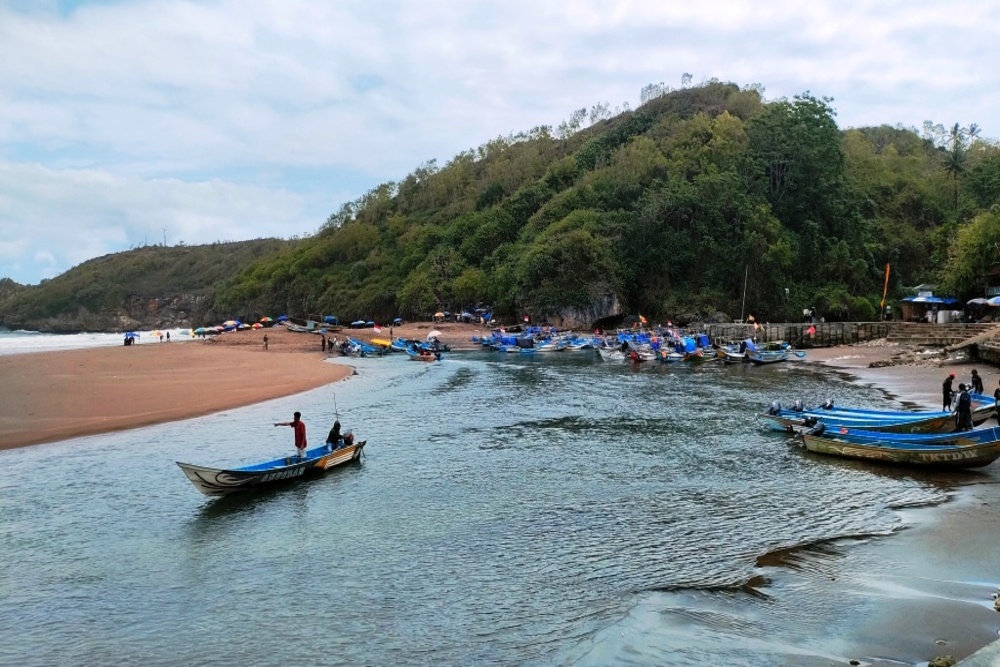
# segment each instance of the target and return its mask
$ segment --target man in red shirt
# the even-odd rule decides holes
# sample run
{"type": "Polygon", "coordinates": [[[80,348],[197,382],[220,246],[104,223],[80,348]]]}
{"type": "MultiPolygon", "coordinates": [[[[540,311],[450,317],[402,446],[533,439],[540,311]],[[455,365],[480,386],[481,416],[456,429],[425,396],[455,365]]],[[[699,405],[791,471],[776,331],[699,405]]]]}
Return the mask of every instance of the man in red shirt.
{"type": "Polygon", "coordinates": [[[301,413],[296,411],[293,416],[293,420],[289,422],[274,423],[274,426],[291,426],[294,430],[294,438],[298,456],[303,459],[306,454],[307,445],[306,430],[305,424],[301,419],[301,413]]]}

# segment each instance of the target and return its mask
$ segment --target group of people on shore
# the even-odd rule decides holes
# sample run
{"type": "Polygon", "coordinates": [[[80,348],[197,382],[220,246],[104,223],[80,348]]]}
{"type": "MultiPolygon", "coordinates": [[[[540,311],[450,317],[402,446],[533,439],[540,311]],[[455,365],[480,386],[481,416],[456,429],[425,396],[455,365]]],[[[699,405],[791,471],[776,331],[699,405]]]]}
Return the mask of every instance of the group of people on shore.
{"type": "MultiPolygon", "coordinates": [[[[301,412],[295,411],[291,421],[274,423],[274,427],[283,426],[293,427],[295,447],[299,458],[305,458],[308,446],[305,423],[301,420],[301,412]]],[[[354,442],[354,437],[351,429],[341,432],[341,424],[338,419],[334,423],[327,437],[325,443],[330,452],[342,447],[351,446],[354,442]]]]}
{"type": "MultiPolygon", "coordinates": [[[[943,411],[952,411],[954,406],[954,412],[956,416],[956,426],[958,430],[969,430],[973,429],[972,416],[972,394],[982,395],[986,391],[981,377],[976,369],[971,370],[970,384],[959,383],[957,392],[952,386],[956,377],[955,373],[950,373],[945,379],[942,384],[943,411]]],[[[994,394],[997,421],[1000,422],[1000,386],[994,390],[994,394]]]]}

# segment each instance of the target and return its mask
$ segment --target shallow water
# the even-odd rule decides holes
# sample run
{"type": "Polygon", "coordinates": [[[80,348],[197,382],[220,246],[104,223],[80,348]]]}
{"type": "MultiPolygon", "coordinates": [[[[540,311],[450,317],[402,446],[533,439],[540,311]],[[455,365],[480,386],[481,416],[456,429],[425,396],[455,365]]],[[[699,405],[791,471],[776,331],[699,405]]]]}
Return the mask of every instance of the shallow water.
{"type": "Polygon", "coordinates": [[[772,572],[806,563],[817,582],[850,566],[850,541],[891,533],[902,525],[896,508],[940,502],[968,476],[913,474],[809,456],[757,423],[753,415],[777,398],[887,407],[882,395],[796,363],[764,367],[714,365],[635,368],[570,353],[550,357],[504,356],[451,354],[442,363],[416,364],[397,358],[354,360],[359,374],[338,385],[210,417],[0,453],[0,537],[6,565],[0,577],[0,664],[253,665],[330,664],[607,664],[802,665],[837,657],[836,642],[817,640],[851,610],[812,600],[809,580],[788,586],[772,572]],[[189,484],[174,460],[229,467],[292,451],[290,430],[270,426],[300,409],[313,443],[321,441],[336,415],[368,443],[364,463],[333,471],[321,479],[246,497],[206,499],[189,484]]]}

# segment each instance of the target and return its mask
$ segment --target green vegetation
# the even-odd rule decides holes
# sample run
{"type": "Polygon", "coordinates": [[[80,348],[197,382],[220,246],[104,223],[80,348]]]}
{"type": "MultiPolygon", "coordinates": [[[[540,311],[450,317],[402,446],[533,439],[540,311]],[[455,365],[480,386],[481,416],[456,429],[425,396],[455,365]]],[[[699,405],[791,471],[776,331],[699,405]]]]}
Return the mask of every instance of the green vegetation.
{"type": "MultiPolygon", "coordinates": [[[[130,292],[201,291],[214,312],[235,316],[323,313],[385,321],[395,316],[423,318],[436,311],[489,303],[500,317],[528,312],[539,319],[582,313],[599,319],[613,307],[663,320],[721,311],[738,318],[743,313],[768,321],[796,320],[806,306],[834,319],[875,319],[887,263],[892,264],[891,298],[907,294],[902,286],[930,282],[963,298],[982,295],[984,270],[1000,260],[1000,147],[979,137],[979,128],[925,124],[922,130],[886,126],[840,130],[830,99],[804,95],[765,102],[761,87],[714,82],[672,91],[661,84],[643,88],[643,106],[612,115],[607,104],[577,111],[555,129],[545,126],[494,140],[455,156],[445,165],[424,163],[398,183],[384,183],[334,213],[313,237],[292,243],[269,242],[254,253],[215,262],[213,273],[169,268],[182,256],[142,254],[143,249],[88,263],[38,288],[18,290],[1,311],[54,314],[74,308],[99,309],[126,302],[130,292]],[[118,267],[131,254],[147,271],[100,272],[101,260],[118,267]],[[73,286],[55,287],[73,274],[73,286]]],[[[235,254],[238,243],[220,249],[235,254]]]]}
{"type": "Polygon", "coordinates": [[[130,327],[129,321],[168,322],[178,314],[172,311],[182,306],[184,320],[212,322],[218,315],[214,311],[214,286],[261,258],[273,256],[293,243],[274,239],[178,247],[147,246],[90,260],[59,276],[35,286],[24,287],[7,279],[0,281],[0,324],[41,330],[116,330],[130,327]],[[167,313],[156,313],[160,308],[167,309],[167,313]]]}

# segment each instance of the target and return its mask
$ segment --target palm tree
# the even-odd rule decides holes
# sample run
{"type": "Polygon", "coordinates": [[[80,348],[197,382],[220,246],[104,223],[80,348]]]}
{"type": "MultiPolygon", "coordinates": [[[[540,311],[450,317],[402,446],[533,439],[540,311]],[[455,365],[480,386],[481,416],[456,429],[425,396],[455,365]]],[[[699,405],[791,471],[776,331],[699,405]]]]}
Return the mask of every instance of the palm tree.
{"type": "Polygon", "coordinates": [[[953,144],[953,148],[947,153],[943,167],[953,178],[953,205],[957,212],[957,176],[965,171],[966,157],[966,153],[960,141],[953,144]]]}

